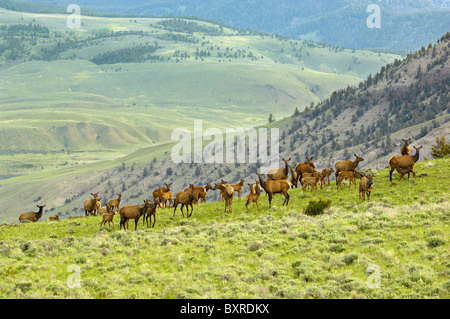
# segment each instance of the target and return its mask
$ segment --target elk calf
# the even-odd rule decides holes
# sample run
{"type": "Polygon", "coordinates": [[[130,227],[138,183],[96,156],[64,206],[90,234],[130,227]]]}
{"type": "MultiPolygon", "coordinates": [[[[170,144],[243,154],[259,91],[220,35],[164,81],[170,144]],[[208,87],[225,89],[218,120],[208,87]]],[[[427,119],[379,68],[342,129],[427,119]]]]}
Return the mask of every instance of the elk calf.
{"type": "Polygon", "coordinates": [[[367,193],[368,202],[370,200],[370,196],[373,186],[373,178],[369,176],[370,177],[363,177],[360,182],[359,189],[359,196],[361,201],[365,201],[365,194],[367,193]]]}

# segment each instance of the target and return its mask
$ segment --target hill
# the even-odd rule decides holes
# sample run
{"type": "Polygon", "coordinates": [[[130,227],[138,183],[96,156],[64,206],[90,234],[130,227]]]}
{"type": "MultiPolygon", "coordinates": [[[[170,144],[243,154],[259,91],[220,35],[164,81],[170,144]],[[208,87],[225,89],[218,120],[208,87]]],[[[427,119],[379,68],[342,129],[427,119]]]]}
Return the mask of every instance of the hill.
{"type": "MultiPolygon", "coordinates": [[[[217,298],[258,298],[262,299],[283,298],[417,298],[449,298],[450,286],[448,271],[448,255],[449,185],[445,178],[450,172],[449,159],[416,164],[417,171],[427,175],[420,175],[416,180],[388,182],[387,170],[378,171],[370,202],[360,202],[354,187],[337,190],[333,181],[331,187],[327,186],[316,195],[299,189],[290,191],[291,199],[288,207],[281,207],[281,197],[275,196],[273,209],[268,209],[267,197],[262,195],[259,201],[260,212],[253,208],[246,214],[243,201],[233,200],[233,214],[223,214],[223,203],[211,203],[195,206],[192,218],[182,218],[179,210],[174,218],[172,209],[158,209],[155,228],[146,228],[140,220],[137,231],[119,231],[119,217],[115,218],[115,227],[100,227],[100,216],[48,223],[47,218],[55,213],[45,213],[42,221],[31,224],[1,225],[0,230],[0,271],[3,275],[0,280],[0,298],[217,298]],[[324,214],[313,217],[303,214],[309,201],[320,196],[331,200],[331,205],[324,214]],[[79,288],[73,290],[68,284],[77,284],[79,278],[79,288]]],[[[141,202],[139,197],[131,202],[141,202]]]]}
{"type": "Polygon", "coordinates": [[[281,122],[271,124],[283,130],[282,150],[281,155],[288,156],[293,155],[296,160],[302,160],[306,156],[314,156],[321,167],[333,166],[337,158],[351,159],[354,153],[362,154],[366,161],[360,164],[381,168],[386,166],[390,157],[399,154],[402,138],[412,137],[412,144],[425,146],[421,154],[430,158],[431,145],[435,142],[435,137],[449,133],[450,118],[449,111],[450,102],[448,93],[450,85],[450,34],[446,33],[435,46],[430,45],[410,54],[404,59],[382,67],[380,71],[358,86],[336,91],[327,99],[318,105],[281,122]]]}
{"type": "MultiPolygon", "coordinates": [[[[435,136],[448,135],[449,34],[440,39],[438,44],[419,51],[382,68],[380,72],[359,85],[335,92],[323,103],[266,126],[280,128],[280,157],[291,158],[294,164],[305,160],[305,156],[313,156],[318,169],[333,167],[336,160],[351,159],[354,152],[366,159],[359,167],[386,168],[390,156],[399,154],[400,142],[402,138],[412,137],[412,145],[423,146],[420,156],[431,158],[430,152],[435,136]],[[418,72],[419,66],[428,72],[418,72]]],[[[118,191],[131,199],[150,197],[152,190],[168,182],[172,183],[175,193],[191,184],[203,185],[207,182],[217,182],[223,179],[231,183],[237,183],[240,178],[245,178],[247,183],[255,180],[255,173],[263,163],[176,163],[170,158],[175,142],[142,149],[118,159],[71,167],[2,180],[0,191],[0,206],[5,208],[3,217],[10,221],[24,204],[29,205],[42,201],[48,203],[49,209],[66,216],[79,214],[84,201],[94,189],[107,198],[113,198],[118,191]],[[17,202],[17,194],[21,194],[22,201],[17,202]]],[[[209,200],[217,199],[217,193],[210,193],[209,200]]],[[[209,143],[204,139],[203,145],[209,143]]]]}
{"type": "MultiPolygon", "coordinates": [[[[356,1],[352,0],[329,0],[317,2],[305,0],[285,0],[281,1],[269,0],[250,1],[230,0],[225,1],[211,0],[203,1],[193,0],[133,1],[125,0],[111,1],[101,0],[95,1],[81,0],[76,2],[83,7],[106,13],[169,16],[193,16],[212,19],[241,28],[261,31],[278,34],[296,39],[309,39],[347,48],[390,50],[406,54],[413,50],[418,50],[425,43],[433,42],[448,30],[450,17],[450,6],[448,1],[436,0],[415,1],[403,0],[356,1]],[[372,12],[367,12],[367,7],[372,4],[379,5],[381,16],[381,29],[372,29],[367,27],[366,20],[372,12]]],[[[70,0],[30,0],[35,3],[56,4],[67,6],[71,4],[70,0]]]]}
{"type": "Polygon", "coordinates": [[[81,29],[67,29],[67,14],[42,14],[11,11],[0,9],[1,20],[0,81],[2,89],[0,93],[2,118],[0,152],[3,157],[0,178],[123,156],[141,147],[167,142],[174,128],[182,127],[196,119],[203,119],[205,127],[252,127],[266,122],[270,112],[278,119],[292,114],[295,108],[303,109],[312,102],[319,102],[337,89],[358,83],[387,63],[394,61],[399,55],[373,53],[369,51],[347,50],[307,41],[299,41],[277,36],[229,28],[215,23],[192,19],[109,17],[83,16],[81,29]]]}

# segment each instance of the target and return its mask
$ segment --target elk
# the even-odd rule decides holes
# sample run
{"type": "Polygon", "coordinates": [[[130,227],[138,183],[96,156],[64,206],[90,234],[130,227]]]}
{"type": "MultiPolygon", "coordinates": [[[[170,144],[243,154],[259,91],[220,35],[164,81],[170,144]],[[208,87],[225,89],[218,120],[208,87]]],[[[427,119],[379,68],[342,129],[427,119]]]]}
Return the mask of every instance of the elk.
{"type": "Polygon", "coordinates": [[[97,215],[101,216],[106,213],[108,213],[108,208],[107,210],[108,206],[107,208],[108,203],[105,202],[105,206],[101,207],[101,199],[100,197],[97,201],[97,215]]]}
{"type": "Polygon", "coordinates": [[[194,189],[194,185],[192,183],[191,185],[191,190],[189,191],[181,191],[177,193],[174,204],[174,211],[173,218],[175,215],[175,213],[178,205],[181,204],[181,209],[182,215],[184,218],[183,207],[186,206],[187,210],[187,218],[188,218],[192,215],[193,211],[193,205],[192,205],[194,201],[198,200],[198,197],[193,193],[194,189]],[[189,215],[189,206],[191,206],[191,212],[189,215]]]}
{"type": "Polygon", "coordinates": [[[54,215],[56,216],[51,216],[49,217],[49,221],[59,221],[59,215],[54,215]]]}
{"type": "MultiPolygon", "coordinates": [[[[323,189],[323,185],[325,184],[325,176],[321,173],[317,172],[319,171],[315,171],[312,173],[303,173],[303,178],[310,177],[317,177],[320,182],[320,188],[323,189]]],[[[303,182],[303,180],[301,181],[303,182]]],[[[303,183],[301,184],[303,185],[303,183]]]]}
{"type": "Polygon", "coordinates": [[[201,202],[206,203],[206,199],[207,191],[213,188],[210,183],[207,183],[205,187],[201,186],[194,186],[193,184],[189,184],[191,185],[183,190],[186,191],[192,190],[191,189],[192,186],[194,188],[193,192],[198,198],[198,199],[195,203],[195,204],[199,204],[199,202],[201,202]]]}
{"type": "Polygon", "coordinates": [[[255,184],[248,184],[250,189],[250,194],[256,194],[258,190],[261,193],[260,181],[258,180],[257,179],[255,184]]]}
{"type": "Polygon", "coordinates": [[[356,156],[358,155],[354,154],[355,158],[356,157],[355,161],[347,160],[346,161],[342,160],[335,163],[335,177],[336,181],[338,180],[339,172],[344,171],[355,171],[355,170],[360,162],[365,160],[360,156],[356,156]]]}
{"type": "Polygon", "coordinates": [[[370,196],[373,186],[373,179],[370,175],[369,177],[363,177],[360,182],[359,189],[359,196],[361,201],[365,201],[365,194],[367,193],[368,202],[370,200],[370,196]]]}
{"type": "Polygon", "coordinates": [[[138,222],[141,216],[146,213],[146,212],[150,207],[151,203],[150,202],[146,202],[143,206],[139,205],[127,206],[126,205],[121,207],[119,211],[120,217],[120,229],[121,231],[123,225],[123,227],[125,231],[128,227],[128,222],[131,218],[135,220],[135,232],[137,229],[138,222]]]}
{"type": "Polygon", "coordinates": [[[297,188],[299,183],[299,178],[294,166],[289,166],[289,167],[291,171],[291,175],[290,180],[292,187],[293,188],[297,188]]]}
{"type": "Polygon", "coordinates": [[[147,224],[147,229],[149,226],[149,218],[150,220],[151,229],[152,227],[153,229],[156,221],[156,211],[158,207],[161,207],[161,203],[157,200],[153,203],[148,203],[150,204],[145,214],[146,214],[144,218],[143,219],[143,226],[144,224],[144,220],[147,224]],[[153,226],[152,223],[152,215],[153,217],[153,226]]]}
{"type": "Polygon", "coordinates": [[[313,189],[317,194],[317,183],[319,182],[320,178],[318,175],[312,175],[310,176],[305,176],[302,181],[302,188],[303,192],[306,191],[306,190],[309,185],[312,193],[313,189]]]}
{"type": "Polygon", "coordinates": [[[339,189],[343,180],[349,180],[349,189],[350,189],[352,182],[354,185],[356,189],[356,186],[357,188],[355,179],[357,178],[361,178],[361,176],[356,170],[354,171],[343,171],[339,172],[338,178],[336,182],[337,186],[339,189]]]}
{"type": "Polygon", "coordinates": [[[313,160],[313,157],[307,158],[309,157],[306,157],[307,161],[305,162],[299,163],[295,166],[295,170],[297,174],[297,177],[301,184],[302,180],[302,177],[303,173],[312,173],[316,167],[312,160],[313,160]]]}
{"type": "Polygon", "coordinates": [[[328,180],[327,185],[330,185],[330,178],[331,174],[335,171],[334,170],[333,168],[328,168],[330,169],[323,169],[322,172],[323,176],[324,174],[324,178],[326,178],[328,180]]]}
{"type": "Polygon", "coordinates": [[[269,180],[285,180],[288,178],[289,174],[289,160],[290,162],[291,158],[288,159],[282,158],[285,164],[285,167],[283,168],[271,168],[267,174],[268,181],[269,180]]]}
{"type": "Polygon", "coordinates": [[[416,153],[413,155],[400,155],[394,156],[389,159],[390,170],[389,175],[391,183],[392,181],[392,172],[398,167],[403,168],[401,169],[406,169],[408,174],[408,179],[409,177],[409,173],[412,172],[415,179],[416,175],[413,169],[414,165],[418,161],[420,153],[420,148],[421,150],[422,146],[418,147],[418,148],[414,146],[416,153]]]}
{"type": "Polygon", "coordinates": [[[157,200],[161,201],[160,195],[165,192],[169,192],[172,184],[165,184],[165,186],[164,187],[156,188],[153,192],[153,200],[159,199],[157,200]]]}
{"type": "Polygon", "coordinates": [[[94,196],[91,198],[87,199],[84,203],[85,216],[87,217],[89,212],[89,214],[95,214],[97,209],[98,192],[96,193],[89,193],[94,196]]]}
{"type": "Polygon", "coordinates": [[[22,223],[26,221],[29,222],[36,222],[42,217],[45,205],[41,206],[37,205],[38,209],[39,208],[38,212],[30,212],[22,213],[19,217],[19,222],[22,223]]]}
{"type": "Polygon", "coordinates": [[[404,142],[402,146],[401,147],[400,152],[401,150],[401,155],[409,155],[409,154],[411,150],[411,146],[409,145],[409,141],[412,139],[410,138],[406,139],[402,139],[403,143],[404,142]]]}
{"type": "Polygon", "coordinates": [[[241,178],[240,181],[240,183],[236,184],[232,184],[228,186],[230,186],[235,190],[233,191],[238,193],[238,201],[242,200],[241,199],[241,193],[245,180],[241,178]]]}
{"type": "Polygon", "coordinates": [[[395,168],[400,175],[401,175],[400,180],[404,180],[403,179],[406,174],[408,174],[408,177],[411,172],[411,168],[405,168],[397,166],[396,168],[395,168]]]}
{"type": "Polygon", "coordinates": [[[223,199],[224,199],[225,203],[225,213],[229,212],[232,213],[232,201],[234,196],[234,192],[235,192],[233,187],[229,185],[225,186],[222,183],[220,184],[215,183],[215,185],[214,190],[215,190],[219,189],[223,199]]]}
{"type": "MultiPolygon", "coordinates": [[[[221,180],[220,184],[224,186],[225,187],[226,187],[228,182],[222,179],[221,180]]],[[[222,194],[222,192],[220,192],[219,195],[219,200],[220,202],[224,200],[222,194]]],[[[215,187],[214,188],[213,190],[219,189],[215,187]]]]}
{"type": "Polygon", "coordinates": [[[212,190],[213,189],[213,185],[212,187],[211,183],[207,183],[205,187],[204,187],[199,191],[197,195],[199,199],[199,203],[200,202],[206,203],[206,197],[208,190],[212,190]]]}
{"type": "Polygon", "coordinates": [[[160,194],[161,201],[160,202],[160,206],[163,208],[169,208],[173,207],[174,202],[173,201],[173,192],[169,191],[170,192],[165,192],[160,194]],[[167,202],[168,200],[169,204],[167,206],[167,202]]]}
{"type": "Polygon", "coordinates": [[[106,225],[107,222],[109,227],[111,222],[112,222],[114,229],[114,218],[116,214],[116,213],[113,206],[108,203],[108,204],[105,205],[106,213],[104,213],[101,215],[102,217],[101,227],[106,225]]]}
{"type": "Polygon", "coordinates": [[[121,193],[117,193],[119,194],[115,194],[119,197],[116,199],[110,199],[108,203],[111,207],[112,207],[113,211],[117,211],[118,212],[119,210],[122,198],[122,194],[121,193]]]}
{"type": "Polygon", "coordinates": [[[248,214],[248,205],[251,203],[253,203],[253,207],[256,202],[257,210],[259,212],[258,200],[260,196],[261,192],[261,188],[259,186],[260,181],[257,181],[257,184],[248,184],[250,187],[250,194],[246,196],[247,201],[245,207],[246,205],[246,210],[248,214]]]}
{"type": "Polygon", "coordinates": [[[263,175],[258,173],[256,173],[259,179],[261,187],[263,188],[268,195],[269,199],[269,208],[271,208],[271,204],[273,196],[273,194],[279,193],[283,193],[285,197],[285,199],[283,203],[283,207],[286,203],[286,207],[288,205],[290,196],[289,197],[288,190],[289,190],[291,185],[290,184],[287,180],[270,180],[264,181],[263,179],[263,175]]]}

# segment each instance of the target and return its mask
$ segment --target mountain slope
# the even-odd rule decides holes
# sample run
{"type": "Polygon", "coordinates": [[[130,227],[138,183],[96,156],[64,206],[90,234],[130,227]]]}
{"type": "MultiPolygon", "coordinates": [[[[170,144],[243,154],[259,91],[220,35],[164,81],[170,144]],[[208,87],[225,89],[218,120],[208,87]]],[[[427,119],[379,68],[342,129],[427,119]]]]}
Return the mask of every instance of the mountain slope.
{"type": "MultiPolygon", "coordinates": [[[[280,149],[282,157],[291,157],[294,164],[305,160],[305,156],[313,156],[318,169],[332,167],[337,160],[352,158],[354,152],[366,159],[359,167],[386,167],[390,156],[399,153],[401,138],[412,137],[412,146],[423,145],[420,160],[425,156],[430,158],[430,150],[436,136],[450,133],[449,109],[449,72],[450,34],[446,34],[437,45],[410,55],[405,59],[386,66],[378,74],[356,87],[351,87],[334,93],[322,103],[303,112],[266,126],[279,127],[281,136],[280,149]],[[419,64],[424,72],[418,72],[419,64]]],[[[93,190],[100,192],[104,198],[113,198],[117,192],[122,192],[129,202],[141,202],[143,198],[151,197],[152,190],[170,181],[175,193],[193,183],[197,185],[220,181],[222,178],[231,183],[237,183],[241,177],[246,179],[245,183],[254,182],[260,163],[234,164],[176,163],[170,158],[175,142],[139,150],[123,158],[13,178],[2,181],[0,189],[0,206],[5,208],[1,216],[6,220],[13,220],[16,212],[25,205],[29,206],[36,202],[46,202],[51,212],[59,212],[64,216],[80,214],[83,202],[93,190]],[[16,201],[19,193],[21,201],[16,201]]],[[[218,193],[209,191],[208,201],[217,199],[218,193]]]]}
{"type": "Polygon", "coordinates": [[[278,119],[290,115],[297,107],[301,110],[312,102],[319,102],[336,89],[356,84],[399,56],[356,50],[345,50],[315,43],[237,30],[210,22],[189,19],[82,17],[82,29],[68,31],[66,23],[67,15],[24,13],[0,9],[1,20],[0,31],[0,109],[2,113],[1,128],[4,138],[0,142],[0,154],[4,155],[0,169],[1,178],[9,176],[125,155],[138,148],[168,141],[174,128],[182,127],[196,119],[203,119],[205,127],[252,127],[266,122],[270,112],[278,119]]]}

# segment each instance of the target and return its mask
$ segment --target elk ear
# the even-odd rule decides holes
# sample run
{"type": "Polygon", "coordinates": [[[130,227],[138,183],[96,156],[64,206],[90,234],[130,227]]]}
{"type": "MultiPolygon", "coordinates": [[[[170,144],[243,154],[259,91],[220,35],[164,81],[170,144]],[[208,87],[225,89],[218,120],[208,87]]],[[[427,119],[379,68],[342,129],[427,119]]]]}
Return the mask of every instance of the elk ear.
{"type": "Polygon", "coordinates": [[[359,157],[355,154],[354,155],[355,157],[359,157]]]}

